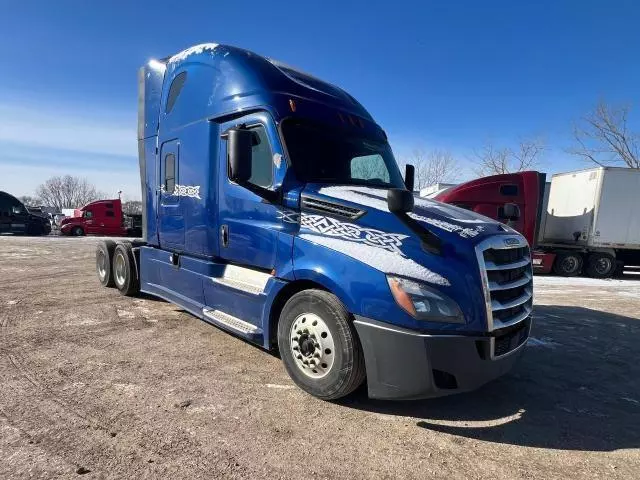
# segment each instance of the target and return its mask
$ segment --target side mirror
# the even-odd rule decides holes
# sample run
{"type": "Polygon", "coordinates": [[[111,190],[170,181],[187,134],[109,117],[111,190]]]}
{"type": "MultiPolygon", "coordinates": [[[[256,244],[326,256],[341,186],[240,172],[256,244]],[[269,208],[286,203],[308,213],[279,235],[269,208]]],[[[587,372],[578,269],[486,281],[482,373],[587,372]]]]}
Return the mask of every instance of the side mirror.
{"type": "Polygon", "coordinates": [[[507,203],[500,209],[499,216],[504,219],[511,221],[517,221],[520,217],[520,210],[518,205],[513,203],[507,203]]]}
{"type": "Polygon", "coordinates": [[[414,206],[414,198],[411,191],[402,189],[389,189],[387,195],[387,199],[389,211],[395,214],[401,214],[411,212],[414,206]]]}
{"type": "Polygon", "coordinates": [[[411,192],[413,192],[414,188],[415,172],[415,168],[412,164],[407,164],[405,168],[405,185],[407,189],[411,192]]]}
{"type": "Polygon", "coordinates": [[[252,172],[252,156],[253,132],[245,129],[234,128],[227,131],[228,139],[228,150],[229,178],[234,181],[240,184],[246,183],[251,178],[252,172]]]}

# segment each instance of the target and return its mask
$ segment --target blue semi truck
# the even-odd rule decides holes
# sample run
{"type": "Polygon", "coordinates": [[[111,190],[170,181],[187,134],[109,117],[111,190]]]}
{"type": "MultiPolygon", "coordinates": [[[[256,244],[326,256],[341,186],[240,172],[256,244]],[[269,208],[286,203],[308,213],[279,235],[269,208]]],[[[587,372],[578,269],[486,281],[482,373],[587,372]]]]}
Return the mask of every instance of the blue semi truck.
{"type": "Polygon", "coordinates": [[[512,228],[464,209],[413,197],[413,167],[408,166],[403,180],[385,134],[362,105],[344,90],[275,60],[232,46],[203,43],[161,60],[153,60],[139,70],[138,136],[140,173],[144,211],[143,238],[139,241],[100,241],[95,261],[101,284],[118,288],[125,296],[143,292],[168,300],[203,320],[262,347],[279,351],[287,372],[301,389],[324,400],[346,396],[366,381],[369,397],[389,399],[425,398],[471,390],[507,372],[521,355],[531,328],[532,288],[530,253],[526,240],[512,228]]]}

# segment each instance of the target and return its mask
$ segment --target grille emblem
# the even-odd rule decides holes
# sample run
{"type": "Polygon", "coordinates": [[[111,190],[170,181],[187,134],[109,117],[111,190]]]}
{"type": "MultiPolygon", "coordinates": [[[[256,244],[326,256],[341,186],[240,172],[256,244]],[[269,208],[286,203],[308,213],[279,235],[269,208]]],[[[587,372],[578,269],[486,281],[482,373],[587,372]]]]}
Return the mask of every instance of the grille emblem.
{"type": "Polygon", "coordinates": [[[511,246],[518,245],[520,244],[520,240],[517,238],[508,238],[504,239],[505,246],[511,246]]]}

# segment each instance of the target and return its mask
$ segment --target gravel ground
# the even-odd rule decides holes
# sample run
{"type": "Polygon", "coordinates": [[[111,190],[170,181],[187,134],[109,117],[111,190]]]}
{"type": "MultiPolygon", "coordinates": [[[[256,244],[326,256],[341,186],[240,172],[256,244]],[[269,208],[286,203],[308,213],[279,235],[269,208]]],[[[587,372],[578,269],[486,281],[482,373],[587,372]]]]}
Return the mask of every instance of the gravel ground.
{"type": "Polygon", "coordinates": [[[95,238],[29,238],[0,236],[0,478],[252,478],[404,478],[495,479],[640,478],[640,278],[609,281],[536,277],[535,324],[524,358],[510,374],[471,394],[418,402],[379,402],[368,400],[363,390],[339,404],[319,401],[295,388],[276,357],[208,325],[168,303],[150,298],[124,298],[115,290],[100,287],[94,271],[95,238]]]}

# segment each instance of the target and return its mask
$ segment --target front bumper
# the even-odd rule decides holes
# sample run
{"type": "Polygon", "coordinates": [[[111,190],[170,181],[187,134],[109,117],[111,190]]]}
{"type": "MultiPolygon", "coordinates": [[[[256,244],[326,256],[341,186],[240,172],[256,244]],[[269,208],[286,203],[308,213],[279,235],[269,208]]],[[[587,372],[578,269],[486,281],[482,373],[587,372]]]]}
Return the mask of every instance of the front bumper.
{"type": "Polygon", "coordinates": [[[469,336],[454,334],[422,334],[363,317],[356,317],[355,325],[364,351],[369,397],[380,399],[416,399],[436,397],[473,390],[509,371],[521,355],[532,325],[530,317],[513,326],[486,336],[469,336]]]}

